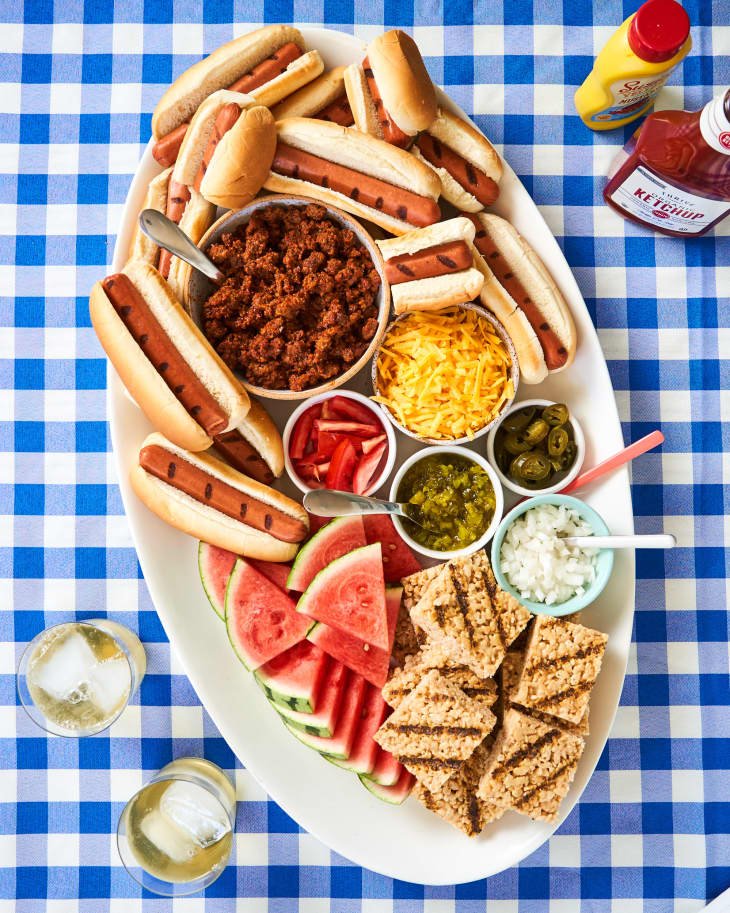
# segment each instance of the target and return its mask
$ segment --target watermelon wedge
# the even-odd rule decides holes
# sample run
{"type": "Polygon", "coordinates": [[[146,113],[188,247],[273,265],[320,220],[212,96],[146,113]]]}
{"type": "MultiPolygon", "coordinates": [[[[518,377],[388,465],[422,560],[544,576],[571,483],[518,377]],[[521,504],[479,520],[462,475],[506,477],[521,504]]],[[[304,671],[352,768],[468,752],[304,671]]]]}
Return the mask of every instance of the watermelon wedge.
{"type": "Polygon", "coordinates": [[[198,565],[201,582],[207,597],[213,609],[222,620],[225,616],[225,596],[227,584],[238,556],[234,553],[210,544],[200,541],[198,549],[198,565]]]}
{"type": "Polygon", "coordinates": [[[341,706],[347,674],[346,668],[339,662],[329,659],[324,679],[316,701],[316,710],[310,713],[294,710],[289,707],[280,705],[272,701],[272,705],[281,715],[287,721],[294,727],[310,734],[328,738],[333,736],[341,706]]]}
{"type": "Polygon", "coordinates": [[[311,625],[311,620],[297,610],[294,602],[273,583],[243,558],[238,558],[227,586],[225,602],[225,620],[230,641],[237,655],[247,668],[256,669],[304,638],[311,625]]]}
{"type": "Polygon", "coordinates": [[[348,677],[345,687],[345,691],[335,731],[331,738],[324,738],[298,730],[285,719],[284,724],[294,736],[309,747],[327,756],[326,758],[347,759],[350,754],[360,719],[361,711],[365,693],[366,681],[353,673],[348,672],[348,677]]]}
{"type": "Polygon", "coordinates": [[[245,559],[280,589],[284,592],[288,592],[287,582],[291,569],[291,565],[249,558],[245,559]]]}
{"type": "Polygon", "coordinates": [[[388,650],[367,643],[347,633],[324,623],[318,623],[309,631],[308,638],[331,656],[362,676],[379,690],[386,683],[402,592],[402,587],[388,587],[385,594],[389,644],[388,650]]]}
{"type": "Polygon", "coordinates": [[[307,512],[309,519],[309,535],[307,541],[308,541],[315,536],[317,532],[330,522],[334,518],[330,517],[323,517],[307,512]]]}
{"type": "Polygon", "coordinates": [[[373,769],[379,748],[378,744],[374,741],[373,736],[390,713],[390,709],[383,699],[378,688],[368,684],[363,703],[360,722],[350,754],[348,759],[334,761],[337,765],[350,770],[358,774],[370,774],[373,769]]]}
{"type": "Polygon", "coordinates": [[[310,617],[346,632],[361,640],[386,650],[391,650],[385,601],[385,592],[380,544],[373,544],[349,552],[331,563],[317,574],[297,603],[297,610],[310,617]]]}
{"type": "Polygon", "coordinates": [[[254,676],[269,700],[285,709],[305,713],[314,713],[319,706],[320,695],[329,662],[328,656],[315,645],[305,639],[260,667],[254,672],[254,676]]]}
{"type": "Polygon", "coordinates": [[[368,544],[379,542],[382,548],[384,575],[385,583],[399,583],[404,577],[422,570],[420,563],[413,552],[401,538],[396,529],[390,517],[386,515],[364,515],[364,523],[366,540],[368,544]]]}
{"type": "Polygon", "coordinates": [[[400,776],[395,784],[385,786],[363,775],[359,776],[360,781],[366,789],[379,799],[390,804],[399,805],[403,803],[410,793],[415,782],[415,778],[403,767],[400,776]]]}
{"type": "Polygon", "coordinates": [[[395,756],[381,748],[379,748],[373,768],[370,774],[365,775],[377,783],[383,786],[392,786],[396,784],[400,776],[401,772],[404,768],[395,756]]]}
{"type": "Polygon", "coordinates": [[[297,592],[303,593],[318,573],[336,559],[354,550],[366,545],[362,516],[353,516],[336,518],[320,529],[299,551],[295,559],[287,584],[288,588],[297,592]]]}

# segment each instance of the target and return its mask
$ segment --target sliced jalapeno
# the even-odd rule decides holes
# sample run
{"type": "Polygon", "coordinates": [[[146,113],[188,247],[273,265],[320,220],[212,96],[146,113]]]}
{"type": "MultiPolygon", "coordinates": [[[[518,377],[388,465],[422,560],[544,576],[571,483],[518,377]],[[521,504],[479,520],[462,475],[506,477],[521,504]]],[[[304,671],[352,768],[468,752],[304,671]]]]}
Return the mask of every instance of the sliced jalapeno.
{"type": "Polygon", "coordinates": [[[505,437],[504,443],[504,447],[507,452],[513,455],[520,454],[530,450],[532,446],[531,442],[526,439],[522,433],[512,432],[505,437]]]}
{"type": "Polygon", "coordinates": [[[542,419],[537,419],[528,426],[522,434],[525,440],[532,446],[538,444],[546,438],[550,429],[549,425],[542,419]]]}
{"type": "Polygon", "coordinates": [[[569,412],[566,404],[554,404],[544,408],[542,412],[542,419],[553,427],[558,427],[566,424],[569,418],[569,412]]]}
{"type": "Polygon", "coordinates": [[[530,406],[517,410],[506,417],[502,422],[502,426],[506,432],[519,432],[526,428],[535,416],[536,410],[535,406],[530,406]]]}
{"type": "Polygon", "coordinates": [[[569,443],[569,437],[565,427],[553,427],[550,431],[547,440],[547,452],[549,457],[559,457],[566,449],[569,443]]]}

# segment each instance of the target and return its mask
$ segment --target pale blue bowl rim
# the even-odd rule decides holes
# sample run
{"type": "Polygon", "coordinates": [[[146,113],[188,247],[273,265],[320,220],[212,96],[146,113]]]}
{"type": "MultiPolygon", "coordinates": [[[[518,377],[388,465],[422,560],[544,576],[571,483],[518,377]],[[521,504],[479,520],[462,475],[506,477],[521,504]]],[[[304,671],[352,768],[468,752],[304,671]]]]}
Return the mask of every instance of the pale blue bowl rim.
{"type": "Polygon", "coordinates": [[[493,572],[500,587],[511,594],[525,607],[534,614],[541,614],[559,617],[581,610],[597,599],[605,587],[612,571],[614,559],[613,549],[607,548],[601,549],[597,557],[597,577],[583,595],[573,597],[565,602],[551,606],[522,598],[517,590],[510,585],[501,571],[499,557],[502,543],[508,527],[512,522],[531,508],[542,504],[563,505],[574,508],[590,524],[595,535],[610,535],[609,530],[604,520],[595,510],[583,501],[568,495],[553,493],[533,497],[517,505],[504,516],[492,541],[491,552],[491,560],[493,572]]]}

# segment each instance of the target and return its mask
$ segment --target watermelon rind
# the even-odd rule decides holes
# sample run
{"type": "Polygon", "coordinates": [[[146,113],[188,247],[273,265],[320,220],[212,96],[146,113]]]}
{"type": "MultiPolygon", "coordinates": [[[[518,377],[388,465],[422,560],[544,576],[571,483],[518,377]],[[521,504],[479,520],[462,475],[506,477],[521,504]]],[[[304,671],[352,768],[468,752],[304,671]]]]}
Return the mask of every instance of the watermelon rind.
{"type": "Polygon", "coordinates": [[[281,705],[271,701],[273,707],[294,727],[306,733],[324,738],[331,738],[334,733],[345,689],[347,678],[347,672],[341,665],[332,660],[328,660],[329,667],[320,688],[315,712],[297,711],[286,705],[281,705]],[[333,678],[337,692],[332,696],[332,684],[333,678]]]}
{"type": "Polygon", "coordinates": [[[391,754],[380,748],[375,760],[375,764],[371,772],[362,775],[382,786],[394,786],[397,782],[403,769],[399,761],[391,754]]]}
{"type": "Polygon", "coordinates": [[[373,737],[383,722],[388,713],[388,709],[380,693],[380,689],[369,684],[366,691],[361,712],[361,718],[348,759],[341,761],[335,761],[338,765],[355,773],[365,775],[372,772],[379,748],[373,737]]]}
{"type": "Polygon", "coordinates": [[[331,561],[322,566],[319,556],[328,543],[339,538],[348,538],[353,541],[352,547],[341,553],[336,557],[341,557],[356,548],[366,546],[366,542],[362,517],[356,515],[335,518],[323,526],[299,549],[287,581],[287,588],[302,593],[312,581],[318,572],[328,565],[331,561]],[[313,566],[318,569],[313,572],[313,566]]]}
{"type": "Polygon", "coordinates": [[[376,782],[364,775],[359,775],[359,779],[362,784],[369,792],[382,801],[392,805],[399,805],[403,803],[410,793],[413,787],[414,781],[405,769],[395,784],[386,786],[376,782]]]}
{"type": "MultiPolygon", "coordinates": [[[[198,548],[198,565],[200,580],[207,598],[211,606],[216,614],[221,620],[225,621],[225,607],[224,603],[220,603],[213,591],[210,578],[210,573],[206,566],[206,562],[213,549],[218,548],[200,540],[198,548]]],[[[223,551],[221,548],[217,551],[223,551]]]]}
{"type": "Polygon", "coordinates": [[[286,718],[282,717],[282,721],[291,734],[306,746],[318,752],[328,760],[347,759],[347,746],[344,739],[338,741],[331,737],[326,738],[302,731],[293,726],[286,718]],[[327,746],[323,746],[323,742],[327,742],[327,746]]]}
{"type": "MultiPolygon", "coordinates": [[[[315,712],[316,704],[326,672],[326,667],[308,681],[306,688],[294,688],[293,684],[286,685],[286,675],[280,672],[275,675],[268,674],[266,670],[268,663],[254,671],[254,677],[269,701],[285,710],[306,714],[315,712]]],[[[324,664],[329,663],[329,659],[323,655],[322,660],[324,664]]]]}

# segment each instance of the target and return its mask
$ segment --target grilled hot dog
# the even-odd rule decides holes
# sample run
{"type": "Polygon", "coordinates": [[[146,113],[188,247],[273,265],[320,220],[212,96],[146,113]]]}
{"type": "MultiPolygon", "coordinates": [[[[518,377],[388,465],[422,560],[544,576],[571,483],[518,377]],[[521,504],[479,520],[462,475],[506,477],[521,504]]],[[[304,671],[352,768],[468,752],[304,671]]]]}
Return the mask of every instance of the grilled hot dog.
{"type": "Polygon", "coordinates": [[[165,136],[159,139],[152,147],[152,155],[161,166],[165,168],[169,167],[175,163],[186,132],[190,122],[185,122],[165,136]]]}
{"type": "Polygon", "coordinates": [[[276,121],[293,116],[314,118],[333,122],[349,127],[355,122],[344,87],[344,65],[326,72],[278,104],[271,110],[276,121]]]}
{"type": "Polygon", "coordinates": [[[473,196],[485,207],[491,205],[497,198],[499,194],[499,188],[497,183],[448,146],[438,140],[428,133],[424,133],[417,141],[418,148],[426,160],[437,168],[444,168],[461,187],[473,196]]]}
{"type": "Polygon", "coordinates": [[[386,277],[391,285],[421,279],[447,275],[471,267],[473,260],[471,252],[463,240],[443,243],[411,254],[406,253],[386,261],[386,277]]]}
{"type": "Polygon", "coordinates": [[[248,73],[229,86],[230,91],[245,93],[249,93],[284,72],[290,63],[302,56],[303,50],[293,42],[288,42],[271,55],[256,66],[248,73]]]}
{"type": "Polygon", "coordinates": [[[271,484],[275,479],[274,473],[260,454],[242,435],[238,428],[218,435],[214,439],[215,448],[225,457],[230,466],[264,484],[271,484]]]}

